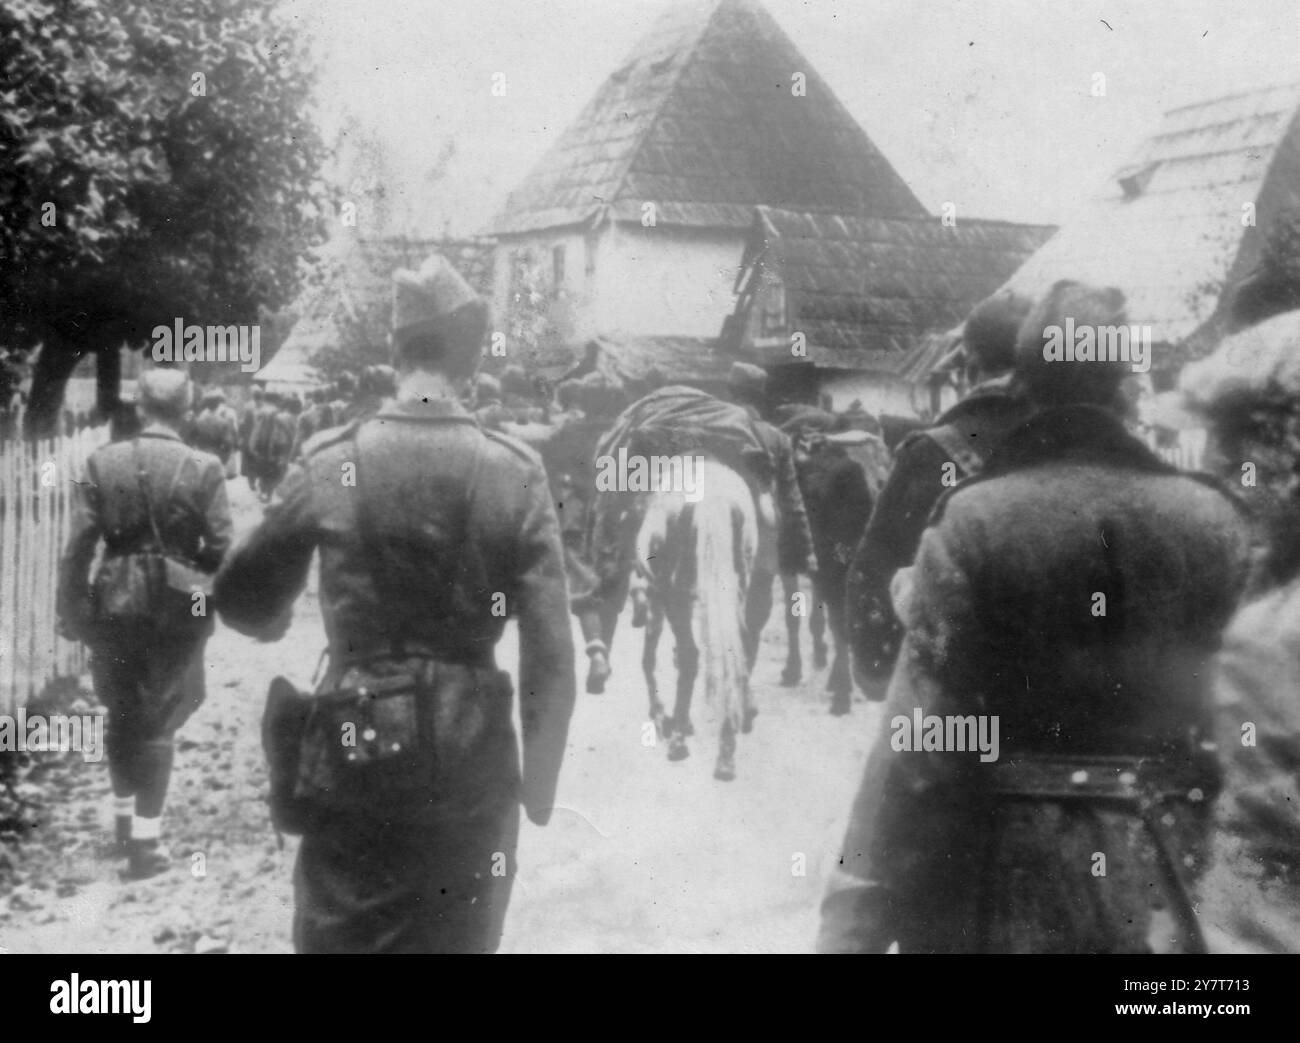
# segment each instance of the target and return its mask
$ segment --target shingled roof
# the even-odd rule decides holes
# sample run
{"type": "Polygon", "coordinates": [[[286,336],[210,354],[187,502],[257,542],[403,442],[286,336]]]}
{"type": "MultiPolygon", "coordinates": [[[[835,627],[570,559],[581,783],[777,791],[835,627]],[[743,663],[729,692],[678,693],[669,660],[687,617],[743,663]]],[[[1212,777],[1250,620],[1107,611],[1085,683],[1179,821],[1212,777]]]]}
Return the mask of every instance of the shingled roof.
{"type": "Polygon", "coordinates": [[[585,223],[607,212],[616,220],[640,220],[642,203],[655,202],[658,225],[744,229],[757,203],[806,208],[820,207],[884,216],[923,215],[922,205],[765,9],[753,0],[716,0],[673,8],[660,19],[509,198],[502,213],[489,226],[493,234],[508,234],[585,223]],[[796,96],[792,90],[794,73],[805,75],[806,96],[796,96]]]}
{"type": "Polygon", "coordinates": [[[1272,221],[1285,209],[1300,204],[1300,83],[1240,92],[1170,110],[1159,128],[1091,201],[1009,280],[1009,287],[1036,297],[1062,277],[1121,288],[1127,296],[1130,322],[1152,326],[1155,342],[1179,343],[1196,334],[1219,310],[1229,290],[1258,261],[1260,245],[1272,221]],[[1255,204],[1256,228],[1243,224],[1244,204],[1255,204]]]}
{"type": "MultiPolygon", "coordinates": [[[[929,331],[946,330],[963,321],[973,306],[991,293],[1054,232],[1054,227],[962,218],[953,226],[945,226],[939,218],[891,219],[757,207],[740,282],[744,282],[758,266],[760,284],[778,279],[785,289],[789,329],[805,333],[809,361],[825,367],[893,372],[929,331]]],[[[790,361],[788,341],[779,346],[784,362],[790,361]]]]}

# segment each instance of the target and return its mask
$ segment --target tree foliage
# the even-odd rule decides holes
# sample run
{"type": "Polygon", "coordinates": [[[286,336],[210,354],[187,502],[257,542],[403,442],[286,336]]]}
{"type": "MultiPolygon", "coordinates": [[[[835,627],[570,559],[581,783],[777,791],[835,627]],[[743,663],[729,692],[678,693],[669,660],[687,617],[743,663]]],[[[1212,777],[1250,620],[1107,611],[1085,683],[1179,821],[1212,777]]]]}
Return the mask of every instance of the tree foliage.
{"type": "Polygon", "coordinates": [[[319,174],[324,152],[310,113],[311,72],[303,42],[265,0],[0,0],[0,347],[21,355],[43,345],[36,369],[29,433],[49,428],[64,380],[80,356],[94,351],[114,360],[118,346],[144,348],[154,327],[180,318],[199,324],[256,324],[260,310],[277,310],[295,293],[299,257],[322,236],[327,200],[319,174]]]}

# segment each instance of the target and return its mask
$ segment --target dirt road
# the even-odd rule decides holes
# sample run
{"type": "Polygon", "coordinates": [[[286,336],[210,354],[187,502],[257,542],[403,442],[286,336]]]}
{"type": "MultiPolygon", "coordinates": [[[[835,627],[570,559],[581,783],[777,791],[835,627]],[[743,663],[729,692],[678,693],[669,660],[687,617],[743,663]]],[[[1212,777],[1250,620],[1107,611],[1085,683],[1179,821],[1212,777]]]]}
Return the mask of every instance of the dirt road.
{"type": "MultiPolygon", "coordinates": [[[[752,734],[741,738],[734,783],[712,779],[716,732],[699,704],[691,758],[670,764],[664,744],[643,746],[646,698],[639,667],[639,633],[622,625],[613,652],[614,676],[604,696],[579,695],[553,821],[546,829],[523,823],[517,879],[502,946],[504,952],[797,952],[811,949],[826,865],[834,857],[868,744],[879,724],[879,704],[857,700],[848,718],[830,717],[823,669],[792,690],[778,686],[786,638],[775,615],[766,632],[753,680],[761,713],[752,734]]],[[[122,882],[122,861],[108,856],[109,790],[106,765],[69,755],[43,754],[28,782],[43,795],[42,821],[19,848],[13,885],[0,898],[0,952],[290,952],[294,839],[278,839],[267,818],[259,724],[266,684],[276,672],[308,685],[324,640],[317,602],[310,591],[298,603],[293,630],[277,645],[260,644],[219,626],[208,646],[208,701],[182,731],[164,826],[176,860],[175,869],[150,881],[122,882]]],[[[242,481],[229,483],[238,528],[254,525],[260,510],[242,481]]],[[[517,659],[514,635],[507,632],[498,660],[513,671],[517,659]]],[[[664,642],[660,684],[668,684],[671,653],[664,642]]]]}

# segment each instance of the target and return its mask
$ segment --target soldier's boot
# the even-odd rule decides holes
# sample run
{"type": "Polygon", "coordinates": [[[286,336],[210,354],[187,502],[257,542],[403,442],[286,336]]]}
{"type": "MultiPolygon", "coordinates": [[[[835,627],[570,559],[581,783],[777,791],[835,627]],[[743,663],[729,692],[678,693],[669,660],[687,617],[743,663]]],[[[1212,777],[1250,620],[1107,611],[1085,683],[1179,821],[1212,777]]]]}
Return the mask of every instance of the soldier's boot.
{"type": "MultiPolygon", "coordinates": [[[[120,796],[115,792],[112,802],[112,810],[114,825],[112,840],[107,846],[106,854],[110,857],[125,857],[128,853],[128,847],[132,834],[132,818],[135,801],[134,795],[120,796]]],[[[109,768],[118,777],[121,773],[120,768],[109,768]]],[[[115,782],[121,785],[127,781],[116,777],[115,782]]]]}
{"type": "Polygon", "coordinates": [[[138,880],[147,879],[165,872],[172,867],[172,855],[159,839],[141,840],[133,840],[129,841],[129,857],[127,875],[129,879],[138,880]]]}
{"type": "Polygon", "coordinates": [[[129,843],[131,839],[131,814],[123,815],[119,814],[115,816],[114,839],[114,854],[120,856],[127,855],[129,851],[129,843]]]}

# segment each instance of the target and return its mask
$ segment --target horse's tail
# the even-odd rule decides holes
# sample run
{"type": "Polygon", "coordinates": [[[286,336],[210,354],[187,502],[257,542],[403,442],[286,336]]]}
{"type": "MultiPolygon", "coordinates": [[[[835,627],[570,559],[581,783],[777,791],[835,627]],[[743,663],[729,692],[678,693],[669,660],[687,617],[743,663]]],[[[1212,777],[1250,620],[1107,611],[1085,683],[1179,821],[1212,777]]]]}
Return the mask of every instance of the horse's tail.
{"type": "Polygon", "coordinates": [[[751,493],[738,475],[734,483],[723,480],[702,487],[702,498],[694,504],[697,556],[696,588],[700,612],[700,644],[703,657],[706,701],[718,708],[723,718],[739,731],[750,702],[748,668],[745,644],[745,611],[756,540],[756,521],[751,493]]]}

